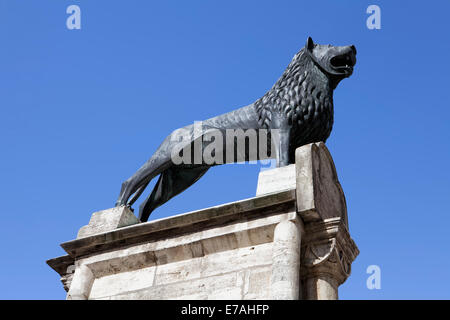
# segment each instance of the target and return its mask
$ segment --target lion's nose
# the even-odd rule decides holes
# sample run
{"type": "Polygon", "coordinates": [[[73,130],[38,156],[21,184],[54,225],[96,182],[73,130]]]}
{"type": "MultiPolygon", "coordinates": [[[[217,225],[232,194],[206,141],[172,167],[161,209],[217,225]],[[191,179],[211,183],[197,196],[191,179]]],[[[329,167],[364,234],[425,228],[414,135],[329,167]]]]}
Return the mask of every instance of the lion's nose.
{"type": "Polygon", "coordinates": [[[351,48],[354,54],[356,55],[357,53],[357,51],[354,45],[351,45],[351,48]]]}

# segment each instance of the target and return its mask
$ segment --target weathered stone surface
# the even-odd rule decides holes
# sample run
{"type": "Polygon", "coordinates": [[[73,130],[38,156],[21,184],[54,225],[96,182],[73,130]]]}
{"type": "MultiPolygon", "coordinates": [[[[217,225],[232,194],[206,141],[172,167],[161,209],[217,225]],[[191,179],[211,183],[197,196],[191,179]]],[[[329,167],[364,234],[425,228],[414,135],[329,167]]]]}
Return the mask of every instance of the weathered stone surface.
{"type": "Polygon", "coordinates": [[[89,298],[90,293],[92,285],[94,281],[94,276],[92,272],[88,267],[84,265],[79,265],[75,270],[67,296],[67,300],[85,300],[89,298]]]}
{"type": "Polygon", "coordinates": [[[313,221],[320,221],[329,218],[338,217],[342,217],[347,225],[347,211],[345,197],[341,186],[338,179],[334,163],[330,154],[324,143],[320,142],[310,144],[297,149],[295,154],[296,160],[296,184],[297,210],[305,223],[313,221]]]}
{"type": "Polygon", "coordinates": [[[60,279],[63,285],[64,290],[67,292],[69,291],[73,278],[75,270],[75,265],[70,265],[67,269],[65,274],[61,276],[61,279],[60,279]]]}
{"type": "Polygon", "coordinates": [[[81,238],[117,229],[123,227],[139,223],[139,221],[133,213],[128,207],[122,206],[96,212],[92,215],[88,225],[81,228],[78,233],[77,238],[81,238]]]}
{"type": "Polygon", "coordinates": [[[338,300],[338,284],[336,280],[332,275],[324,274],[319,275],[306,279],[305,284],[306,287],[304,300],[338,300]]]}
{"type": "Polygon", "coordinates": [[[351,264],[359,253],[359,251],[354,242],[349,235],[346,223],[342,218],[330,218],[323,221],[305,225],[305,240],[302,246],[302,252],[301,261],[302,265],[301,272],[302,279],[306,286],[303,291],[303,295],[305,299],[320,300],[338,299],[338,286],[342,284],[349,276],[351,272],[351,264]]]}
{"type": "Polygon", "coordinates": [[[224,297],[241,299],[245,296],[249,299],[269,299],[270,273],[272,262],[272,242],[273,230],[276,224],[287,219],[296,217],[295,212],[272,215],[263,219],[234,224],[232,228],[228,226],[222,226],[158,242],[147,243],[138,245],[79,259],[79,263],[91,269],[95,277],[89,299],[132,299],[137,298],[166,299],[186,299],[194,297],[208,299],[223,299],[224,297]],[[216,282],[226,275],[230,277],[235,277],[232,283],[220,287],[216,282]],[[258,270],[260,274],[263,267],[267,277],[263,279],[255,275],[258,270]],[[254,288],[265,287],[260,293],[254,288]],[[235,237],[237,234],[246,234],[246,236],[235,237]],[[237,242],[238,237],[246,240],[237,242]],[[168,285],[174,290],[166,290],[168,285]],[[224,245],[219,247],[220,239],[224,245]],[[144,259],[144,254],[150,258],[144,259]],[[259,236],[252,236],[253,232],[259,236]]]}
{"type": "Polygon", "coordinates": [[[67,255],[47,260],[47,264],[58,273],[61,277],[60,279],[63,285],[64,290],[67,292],[70,287],[75,269],[74,263],[75,263],[74,259],[68,255],[67,255]]]}
{"type": "Polygon", "coordinates": [[[246,271],[245,286],[244,284],[243,298],[244,300],[267,299],[271,299],[271,280],[272,268],[271,264],[266,266],[256,267],[246,271]]]}
{"type": "Polygon", "coordinates": [[[271,298],[275,300],[298,300],[300,293],[300,258],[301,236],[303,225],[298,222],[296,224],[295,222],[286,220],[279,223],[274,230],[273,255],[272,262],[271,289],[271,298]]]}
{"type": "Polygon", "coordinates": [[[167,239],[169,240],[181,233],[195,233],[201,225],[205,229],[215,225],[232,225],[232,220],[241,223],[247,221],[257,220],[256,217],[266,217],[274,214],[278,212],[286,212],[294,210],[295,206],[295,190],[290,190],[264,196],[247,199],[187,213],[121,228],[66,242],[61,244],[64,250],[73,258],[83,255],[105,251],[146,241],[157,241],[167,239]]]}

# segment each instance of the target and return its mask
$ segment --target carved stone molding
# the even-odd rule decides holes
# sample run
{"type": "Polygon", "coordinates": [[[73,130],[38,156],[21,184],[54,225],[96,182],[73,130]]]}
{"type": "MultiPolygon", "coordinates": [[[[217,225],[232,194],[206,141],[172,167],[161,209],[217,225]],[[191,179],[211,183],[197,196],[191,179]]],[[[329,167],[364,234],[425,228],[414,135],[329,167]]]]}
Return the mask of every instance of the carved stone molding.
{"type": "Polygon", "coordinates": [[[351,238],[344,221],[340,218],[331,218],[324,221],[307,224],[305,226],[305,239],[302,246],[301,264],[301,279],[305,286],[304,295],[309,296],[314,299],[319,298],[314,296],[314,292],[305,292],[309,290],[316,291],[320,289],[317,283],[320,279],[324,282],[328,282],[333,291],[331,295],[337,297],[337,287],[343,283],[349,276],[351,272],[351,265],[359,253],[357,246],[351,238]]]}
{"type": "Polygon", "coordinates": [[[77,238],[61,245],[68,255],[48,260],[48,264],[60,275],[64,288],[68,290],[67,299],[275,299],[304,299],[325,300],[338,298],[338,287],[350,276],[352,263],[360,252],[349,234],[345,198],[331,157],[324,143],[315,143],[296,149],[296,164],[261,173],[258,185],[259,196],[222,205],[139,224],[131,212],[125,207],[114,208],[94,213],[89,224],[81,229],[77,238]]]}
{"type": "Polygon", "coordinates": [[[296,187],[297,209],[302,218],[305,223],[323,221],[330,218],[341,217],[346,226],[348,225],[347,214],[347,210],[345,196],[337,175],[336,169],[331,155],[323,142],[317,142],[301,147],[296,150],[296,187]]]}

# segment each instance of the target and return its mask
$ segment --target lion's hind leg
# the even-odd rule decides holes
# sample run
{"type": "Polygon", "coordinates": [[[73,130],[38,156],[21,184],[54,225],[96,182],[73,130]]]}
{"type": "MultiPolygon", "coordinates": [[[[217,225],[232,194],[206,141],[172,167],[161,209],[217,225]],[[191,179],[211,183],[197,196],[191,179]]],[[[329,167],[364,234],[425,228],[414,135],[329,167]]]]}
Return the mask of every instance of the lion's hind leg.
{"type": "MultiPolygon", "coordinates": [[[[128,204],[128,200],[135,192],[140,193],[145,186],[155,177],[162,172],[171,166],[170,158],[161,153],[157,153],[147,162],[132,176],[123,183],[121,189],[119,197],[116,203],[116,206],[128,204]]],[[[133,201],[137,199],[136,196],[133,201]]]]}
{"type": "Polygon", "coordinates": [[[174,166],[162,172],[153,190],[146,200],[139,206],[139,219],[143,222],[147,221],[152,211],[186,189],[193,184],[204,175],[209,168],[208,166],[188,167],[182,167],[174,166]]]}

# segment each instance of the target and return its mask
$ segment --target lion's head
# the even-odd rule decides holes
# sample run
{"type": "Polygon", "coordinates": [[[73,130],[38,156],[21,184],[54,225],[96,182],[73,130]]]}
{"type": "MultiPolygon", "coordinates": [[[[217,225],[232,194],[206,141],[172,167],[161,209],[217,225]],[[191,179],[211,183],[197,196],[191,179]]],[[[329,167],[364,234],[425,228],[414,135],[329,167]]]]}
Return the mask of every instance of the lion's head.
{"type": "Polygon", "coordinates": [[[353,68],[356,63],[356,49],[354,45],[346,46],[336,46],[315,44],[312,39],[308,36],[304,50],[318,66],[321,70],[334,80],[338,82],[344,78],[349,77],[353,72],[353,68]]]}

